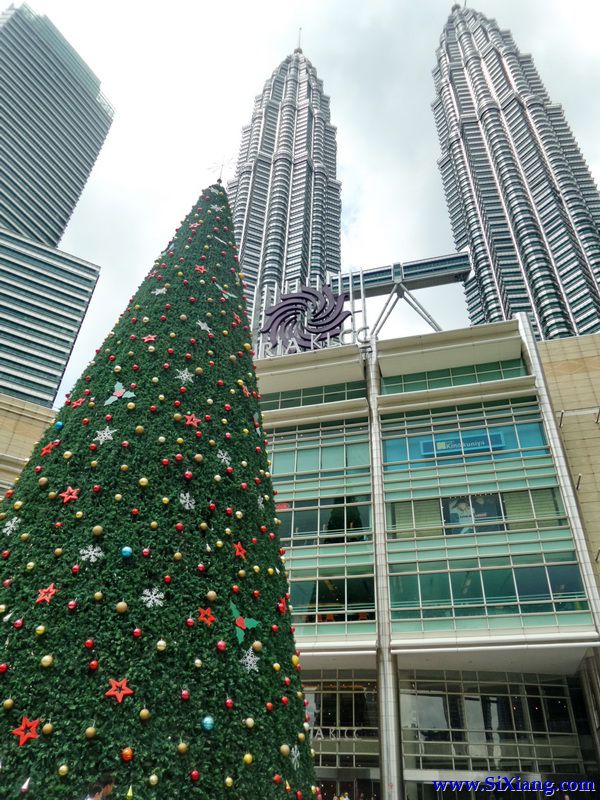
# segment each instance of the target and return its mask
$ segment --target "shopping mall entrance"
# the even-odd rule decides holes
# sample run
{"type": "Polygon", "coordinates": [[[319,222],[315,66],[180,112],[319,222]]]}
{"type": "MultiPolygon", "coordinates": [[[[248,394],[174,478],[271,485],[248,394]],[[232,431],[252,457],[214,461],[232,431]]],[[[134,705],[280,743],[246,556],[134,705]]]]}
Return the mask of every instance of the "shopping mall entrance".
{"type": "Polygon", "coordinates": [[[333,797],[343,797],[344,793],[347,792],[350,800],[380,800],[380,781],[367,778],[352,778],[346,774],[345,779],[329,779],[319,780],[319,784],[323,800],[332,800],[333,797]]]}

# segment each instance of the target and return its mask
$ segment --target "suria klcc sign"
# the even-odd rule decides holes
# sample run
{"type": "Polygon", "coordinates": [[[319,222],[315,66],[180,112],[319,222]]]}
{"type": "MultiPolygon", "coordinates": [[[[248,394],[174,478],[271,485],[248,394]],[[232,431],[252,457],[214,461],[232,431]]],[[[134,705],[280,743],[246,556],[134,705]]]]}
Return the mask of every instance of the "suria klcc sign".
{"type": "Polygon", "coordinates": [[[304,286],[299,292],[282,295],[276,304],[266,309],[264,324],[260,331],[259,357],[270,357],[303,352],[358,342],[367,342],[367,327],[356,330],[352,324],[352,312],[343,308],[346,298],[344,294],[335,295],[328,285],[319,290],[304,286]]]}

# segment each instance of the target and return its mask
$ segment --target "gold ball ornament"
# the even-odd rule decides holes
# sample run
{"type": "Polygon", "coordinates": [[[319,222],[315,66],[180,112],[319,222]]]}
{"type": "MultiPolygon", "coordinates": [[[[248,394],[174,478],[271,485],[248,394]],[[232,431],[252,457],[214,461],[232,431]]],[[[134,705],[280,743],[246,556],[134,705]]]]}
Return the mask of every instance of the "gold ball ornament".
{"type": "Polygon", "coordinates": [[[54,731],[54,727],[52,723],[48,722],[43,725],[42,729],[42,733],[47,736],[52,735],[53,731],[54,731]]]}
{"type": "Polygon", "coordinates": [[[97,729],[92,726],[90,726],[86,728],[85,733],[85,737],[89,740],[95,738],[97,733],[97,729]]]}
{"type": "Polygon", "coordinates": [[[145,477],[141,477],[138,482],[139,486],[142,487],[147,487],[149,484],[149,480],[145,477]]]}
{"type": "Polygon", "coordinates": [[[256,652],[261,652],[263,648],[263,643],[259,640],[257,640],[252,643],[252,649],[256,652]]]}
{"type": "Polygon", "coordinates": [[[291,656],[291,661],[294,666],[297,666],[300,662],[299,656],[295,654],[291,656]]]}
{"type": "Polygon", "coordinates": [[[11,698],[6,698],[3,702],[3,709],[8,711],[11,710],[14,706],[14,700],[11,698]]]}
{"type": "Polygon", "coordinates": [[[198,669],[202,667],[203,663],[201,659],[200,658],[196,658],[194,661],[194,667],[198,669]]]}
{"type": "Polygon", "coordinates": [[[215,544],[216,544],[216,547],[220,549],[224,546],[224,542],[221,540],[217,540],[215,544]]]}
{"type": "Polygon", "coordinates": [[[118,614],[125,614],[128,610],[128,604],[124,601],[119,601],[116,605],[115,607],[118,614]]]}
{"type": "Polygon", "coordinates": [[[158,776],[154,773],[149,776],[148,781],[148,782],[150,786],[155,786],[158,784],[159,780],[158,776]]]}
{"type": "Polygon", "coordinates": [[[163,505],[168,505],[170,502],[170,498],[166,497],[163,497],[161,502],[162,502],[163,505]]]}
{"type": "Polygon", "coordinates": [[[174,561],[178,561],[182,560],[183,556],[183,554],[179,551],[178,551],[174,553],[173,557],[174,561]]]}
{"type": "Polygon", "coordinates": [[[226,787],[229,788],[233,787],[234,783],[233,778],[229,776],[227,776],[224,782],[226,787]]]}
{"type": "Polygon", "coordinates": [[[28,542],[29,541],[31,537],[29,533],[27,532],[23,532],[19,537],[20,541],[24,542],[28,542]]]}
{"type": "Polygon", "coordinates": [[[97,602],[101,602],[103,599],[103,593],[100,591],[96,591],[93,596],[94,601],[97,602]]]}
{"type": "Polygon", "coordinates": [[[118,494],[115,494],[114,498],[116,502],[121,502],[122,498],[122,496],[120,493],[116,493],[118,494]]]}
{"type": "Polygon", "coordinates": [[[281,666],[278,662],[274,662],[272,666],[274,670],[274,671],[278,672],[281,670],[281,666]]]}
{"type": "Polygon", "coordinates": [[[33,570],[35,567],[35,562],[31,561],[29,562],[27,562],[26,567],[27,571],[33,571],[33,570]]]}
{"type": "Polygon", "coordinates": [[[178,753],[183,754],[187,753],[188,749],[188,744],[182,741],[178,743],[177,748],[178,753]]]}
{"type": "Polygon", "coordinates": [[[254,727],[255,723],[254,719],[250,717],[249,717],[245,719],[245,725],[248,729],[252,729],[254,727]]]}
{"type": "Polygon", "coordinates": [[[245,753],[243,758],[244,764],[249,765],[253,763],[253,755],[250,753],[245,753]]]}
{"type": "Polygon", "coordinates": [[[162,652],[166,651],[167,647],[167,642],[163,639],[161,639],[157,641],[156,645],[156,649],[158,652],[162,652]]]}
{"type": "Polygon", "coordinates": [[[44,477],[41,477],[38,481],[38,485],[43,488],[47,486],[49,481],[48,482],[48,478],[44,477]]]}
{"type": "Polygon", "coordinates": [[[141,721],[146,721],[150,718],[151,714],[150,710],[146,708],[142,708],[139,713],[139,717],[141,721]]]}
{"type": "Polygon", "coordinates": [[[285,757],[289,756],[290,752],[290,748],[288,744],[282,744],[279,749],[281,754],[285,757]]]}
{"type": "Polygon", "coordinates": [[[122,370],[121,366],[117,365],[113,368],[113,371],[117,374],[119,374],[122,370]]]}
{"type": "Polygon", "coordinates": [[[69,771],[69,768],[67,764],[63,764],[59,766],[58,771],[58,775],[61,777],[66,777],[69,771]]]}
{"type": "MultiPolygon", "coordinates": [[[[123,472],[127,472],[129,468],[127,464],[123,464],[122,466],[121,464],[120,470],[123,472]]],[[[116,497],[115,498],[116,500],[116,497]]]]}
{"type": "Polygon", "coordinates": [[[57,492],[53,491],[50,491],[48,494],[48,498],[52,500],[54,500],[57,496],[57,492]]]}
{"type": "Polygon", "coordinates": [[[299,732],[297,736],[298,739],[302,744],[305,740],[305,735],[303,732],[299,732]]]}
{"type": "Polygon", "coordinates": [[[157,521],[153,520],[152,522],[151,520],[150,526],[149,526],[151,530],[155,530],[158,529],[159,526],[157,521]]]}
{"type": "Polygon", "coordinates": [[[127,409],[130,411],[134,410],[136,408],[136,404],[135,403],[130,401],[130,402],[127,403],[127,409]]]}
{"type": "Polygon", "coordinates": [[[193,458],[195,462],[200,463],[203,461],[203,455],[199,453],[196,453],[193,458]]]}
{"type": "Polygon", "coordinates": [[[94,469],[97,468],[98,464],[98,461],[96,460],[92,460],[90,463],[90,467],[94,469]]]}
{"type": "Polygon", "coordinates": [[[138,434],[143,434],[144,432],[144,427],[141,425],[137,425],[135,428],[135,433],[138,434]]]}
{"type": "Polygon", "coordinates": [[[215,602],[217,598],[217,594],[214,590],[210,590],[206,593],[206,597],[209,602],[215,602]]]}
{"type": "Polygon", "coordinates": [[[67,450],[63,453],[63,457],[65,460],[69,460],[73,457],[73,453],[72,452],[67,450]]]}
{"type": "Polygon", "coordinates": [[[41,636],[45,634],[46,632],[46,626],[42,624],[40,624],[35,628],[35,632],[37,636],[41,636]]]}
{"type": "Polygon", "coordinates": [[[76,519],[81,519],[85,516],[84,515],[83,511],[77,511],[74,516],[75,516],[76,519]]]}

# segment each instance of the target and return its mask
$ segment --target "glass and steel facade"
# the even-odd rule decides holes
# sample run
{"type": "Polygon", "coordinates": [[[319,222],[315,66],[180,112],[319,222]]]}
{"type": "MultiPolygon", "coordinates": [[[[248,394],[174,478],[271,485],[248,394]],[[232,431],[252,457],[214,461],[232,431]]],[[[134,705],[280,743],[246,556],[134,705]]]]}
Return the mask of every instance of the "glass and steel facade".
{"type": "Polygon", "coordinates": [[[27,5],[11,6],[0,15],[0,158],[2,165],[2,177],[0,181],[0,226],[43,244],[57,246],[91,171],[112,122],[113,110],[100,91],[100,82],[47,17],[35,15],[27,5]]]}
{"type": "Polygon", "coordinates": [[[98,277],[99,267],[53,248],[44,246],[0,228],[0,393],[47,407],[51,407],[98,277]]]}
{"type": "Polygon", "coordinates": [[[519,51],[510,32],[499,28],[497,22],[458,4],[454,6],[441,36],[434,73],[436,97],[432,105],[441,146],[440,168],[457,249],[469,248],[474,272],[464,285],[470,318],[474,324],[504,320],[520,312],[528,314],[537,338],[547,339],[600,331],[600,195],[559,105],[551,101],[530,56],[519,51]]]}
{"type": "Polygon", "coordinates": [[[341,217],[340,184],[336,177],[336,129],[330,122],[330,102],[314,67],[299,47],[283,61],[266,82],[262,93],[256,97],[251,122],[243,130],[235,177],[227,187],[233,214],[236,240],[240,249],[240,261],[247,286],[248,308],[253,309],[253,331],[260,329],[264,310],[275,302],[282,293],[297,291],[302,284],[320,288],[329,273],[335,274],[340,272],[340,235],[341,217]]]}
{"type": "Polygon", "coordinates": [[[420,337],[328,349],[327,354],[295,356],[292,370],[286,357],[258,360],[258,370],[269,442],[298,643],[303,652],[303,674],[313,717],[317,770],[328,800],[337,792],[349,791],[351,797],[434,799],[433,779],[477,779],[499,773],[581,777],[595,771],[597,754],[586,716],[578,671],[598,642],[598,593],[547,397],[532,330],[523,315],[515,321],[420,337]]]}

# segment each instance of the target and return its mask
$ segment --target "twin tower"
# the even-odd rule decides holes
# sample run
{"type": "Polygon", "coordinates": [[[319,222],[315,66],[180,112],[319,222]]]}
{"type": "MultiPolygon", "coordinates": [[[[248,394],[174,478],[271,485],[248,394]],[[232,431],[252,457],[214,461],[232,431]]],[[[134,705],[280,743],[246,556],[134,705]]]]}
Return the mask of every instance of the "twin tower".
{"type": "MultiPolygon", "coordinates": [[[[441,147],[440,167],[456,248],[470,252],[472,271],[464,287],[472,324],[501,321],[526,311],[539,338],[545,339],[600,332],[600,195],[559,105],[552,103],[530,56],[519,53],[511,34],[476,11],[454,5],[441,36],[434,73],[436,96],[432,104],[441,147]]],[[[243,131],[235,178],[228,184],[237,239],[253,305],[253,330],[260,328],[265,311],[282,293],[297,291],[303,284],[318,288],[340,270],[340,183],[336,177],[336,129],[330,122],[330,101],[311,63],[299,47],[274,72],[255,101],[251,122],[243,131]]]]}

